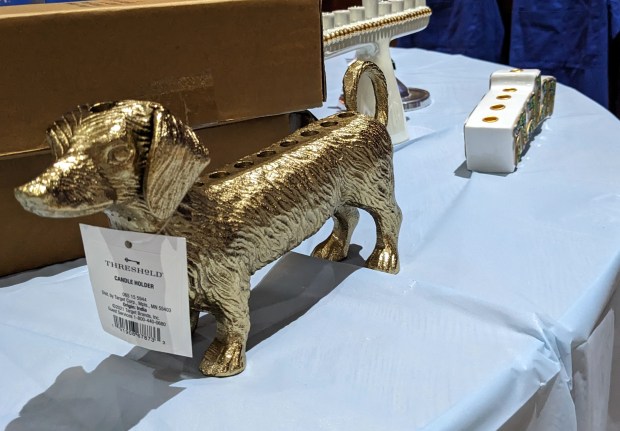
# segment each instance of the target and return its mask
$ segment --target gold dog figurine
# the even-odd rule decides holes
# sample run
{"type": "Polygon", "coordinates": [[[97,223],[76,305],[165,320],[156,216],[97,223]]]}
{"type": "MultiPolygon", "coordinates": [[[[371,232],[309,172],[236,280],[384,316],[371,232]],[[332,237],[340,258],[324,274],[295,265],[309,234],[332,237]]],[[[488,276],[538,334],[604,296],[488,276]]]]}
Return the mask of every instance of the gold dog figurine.
{"type": "Polygon", "coordinates": [[[211,312],[217,321],[216,337],[202,358],[200,369],[207,376],[231,376],[245,369],[245,348],[250,325],[248,304],[251,274],[293,248],[313,234],[332,216],[334,225],[332,234],[314,249],[313,256],[338,261],[346,257],[352,232],[358,221],[358,207],[367,210],[375,220],[377,232],[376,245],[365,266],[394,274],[399,270],[397,250],[401,213],[394,196],[393,149],[387,129],[387,89],[382,73],[373,63],[358,61],[349,68],[344,79],[346,111],[308,125],[269,147],[212,173],[201,175],[209,161],[208,152],[191,131],[157,103],[128,100],[82,107],[55,123],[47,132],[48,141],[57,160],[52,167],[31,182],[16,189],[16,197],[26,210],[46,217],[73,217],[104,211],[115,229],[181,236],[187,239],[191,326],[196,327],[200,310],[211,312]],[[374,86],[376,101],[375,119],[355,112],[359,79],[367,72],[374,86]]]}

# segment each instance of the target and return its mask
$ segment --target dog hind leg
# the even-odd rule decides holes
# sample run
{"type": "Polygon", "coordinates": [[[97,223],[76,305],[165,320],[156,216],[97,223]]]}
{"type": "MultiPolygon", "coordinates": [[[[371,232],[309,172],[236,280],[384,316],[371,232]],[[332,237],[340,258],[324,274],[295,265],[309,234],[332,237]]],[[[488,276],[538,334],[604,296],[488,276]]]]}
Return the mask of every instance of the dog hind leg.
{"type": "Polygon", "coordinates": [[[375,248],[366,262],[366,267],[373,269],[395,274],[399,272],[398,243],[398,237],[402,220],[402,213],[395,199],[393,185],[387,190],[381,187],[366,189],[367,193],[359,197],[359,201],[355,204],[360,208],[365,209],[373,218],[375,222],[377,236],[375,248]]]}
{"type": "Polygon", "coordinates": [[[370,256],[366,262],[366,267],[394,274],[398,273],[400,268],[399,263],[397,245],[398,247],[398,235],[402,219],[402,215],[399,207],[394,203],[394,204],[380,212],[368,210],[373,217],[377,226],[377,241],[374,249],[370,256]]]}
{"type": "Polygon", "coordinates": [[[359,220],[359,212],[357,208],[348,205],[344,205],[336,209],[332,217],[334,224],[333,230],[328,238],[315,247],[312,253],[314,257],[336,261],[346,258],[349,248],[352,233],[359,220]]]}

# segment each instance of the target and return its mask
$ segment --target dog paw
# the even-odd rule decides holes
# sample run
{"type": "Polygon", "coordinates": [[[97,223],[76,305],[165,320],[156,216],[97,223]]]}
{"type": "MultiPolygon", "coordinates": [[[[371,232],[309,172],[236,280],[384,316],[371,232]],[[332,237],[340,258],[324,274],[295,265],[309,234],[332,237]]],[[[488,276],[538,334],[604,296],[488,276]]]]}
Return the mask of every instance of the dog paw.
{"type": "Polygon", "coordinates": [[[215,339],[206,352],[202,360],[199,368],[202,373],[207,376],[224,377],[235,375],[241,373],[245,368],[246,363],[245,350],[243,343],[239,341],[234,341],[225,343],[217,339],[215,339]]]}
{"type": "Polygon", "coordinates": [[[335,261],[339,261],[345,259],[347,255],[348,251],[343,242],[332,234],[325,240],[316,246],[312,253],[312,256],[318,258],[335,261]]]}
{"type": "Polygon", "coordinates": [[[391,246],[385,246],[387,247],[373,250],[373,252],[366,262],[366,267],[372,269],[394,274],[399,273],[399,261],[397,252],[391,246]]]}

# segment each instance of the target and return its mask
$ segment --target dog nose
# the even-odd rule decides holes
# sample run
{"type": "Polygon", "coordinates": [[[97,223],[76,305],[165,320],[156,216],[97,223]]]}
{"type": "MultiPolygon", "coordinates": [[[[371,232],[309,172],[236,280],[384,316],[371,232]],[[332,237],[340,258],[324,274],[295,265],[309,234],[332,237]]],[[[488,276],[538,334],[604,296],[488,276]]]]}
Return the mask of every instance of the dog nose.
{"type": "Polygon", "coordinates": [[[37,210],[45,206],[45,200],[48,190],[45,184],[40,181],[35,180],[16,188],[14,191],[15,196],[19,203],[27,210],[31,212],[37,213],[37,210]]]}
{"type": "Polygon", "coordinates": [[[39,181],[34,180],[15,189],[16,196],[19,200],[33,198],[44,196],[47,191],[46,185],[39,181]]]}

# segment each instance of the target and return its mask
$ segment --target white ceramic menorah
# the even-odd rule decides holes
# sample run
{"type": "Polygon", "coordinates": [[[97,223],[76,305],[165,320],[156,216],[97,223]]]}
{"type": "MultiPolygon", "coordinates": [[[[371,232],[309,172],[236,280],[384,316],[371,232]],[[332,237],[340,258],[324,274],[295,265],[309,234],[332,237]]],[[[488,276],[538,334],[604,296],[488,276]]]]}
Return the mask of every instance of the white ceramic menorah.
{"type": "MultiPolygon", "coordinates": [[[[427,7],[425,0],[392,0],[388,1],[370,0],[362,0],[363,6],[356,6],[323,14],[323,40],[325,57],[328,58],[349,51],[356,50],[356,59],[372,61],[377,64],[383,72],[387,81],[389,100],[389,111],[388,130],[395,145],[409,140],[403,107],[395,76],[389,49],[390,40],[422,30],[428,25],[431,9],[427,7]]],[[[358,110],[371,115],[374,111],[374,93],[369,79],[360,83],[360,91],[358,97],[358,110]]]]}

